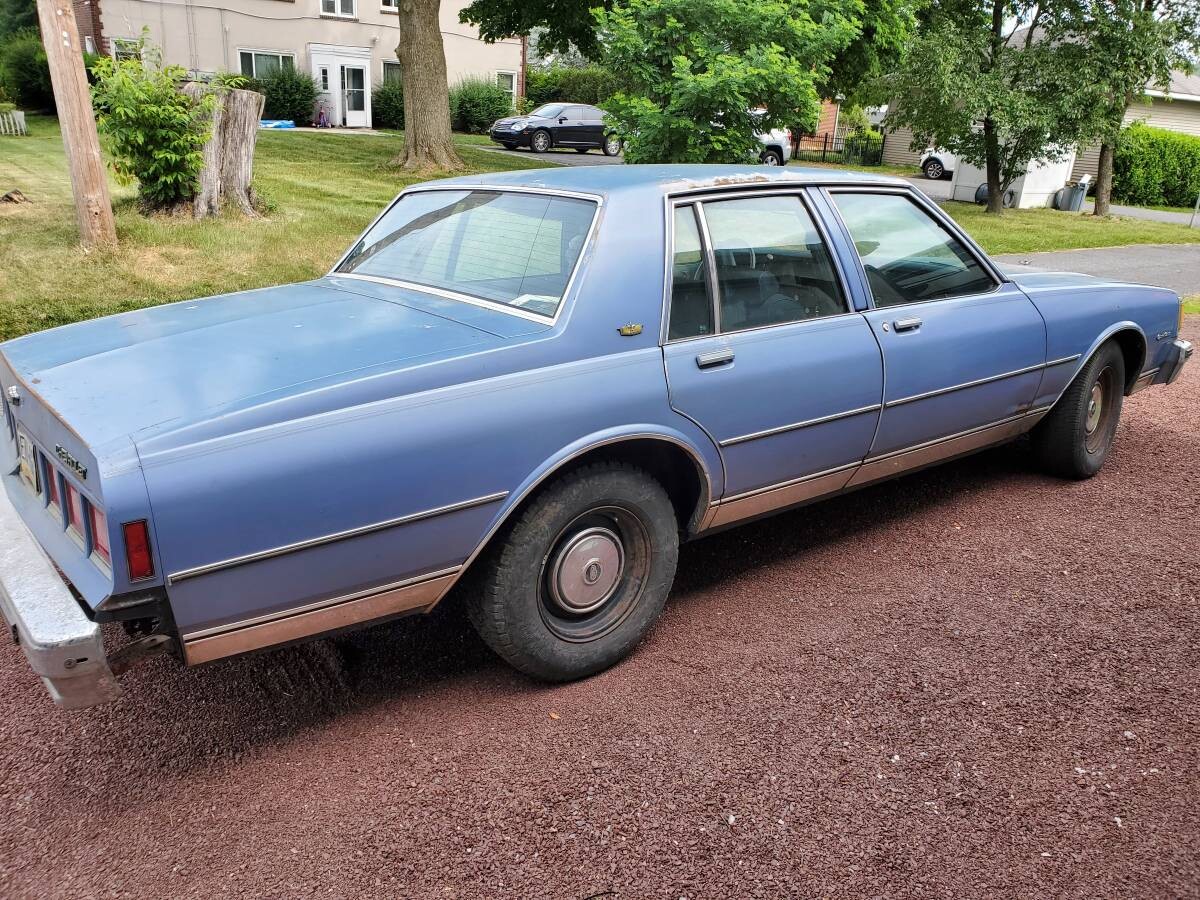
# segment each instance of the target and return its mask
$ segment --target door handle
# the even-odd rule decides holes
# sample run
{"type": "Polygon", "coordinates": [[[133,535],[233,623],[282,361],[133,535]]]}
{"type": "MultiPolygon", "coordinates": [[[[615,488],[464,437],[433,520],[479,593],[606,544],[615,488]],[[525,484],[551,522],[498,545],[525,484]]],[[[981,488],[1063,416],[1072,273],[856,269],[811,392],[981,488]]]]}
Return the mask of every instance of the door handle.
{"type": "Polygon", "coordinates": [[[728,364],[734,362],[734,352],[729,349],[725,349],[696,355],[696,364],[700,369],[711,368],[728,364]]]}
{"type": "Polygon", "coordinates": [[[896,332],[900,332],[913,331],[919,329],[922,323],[921,317],[911,317],[897,320],[892,324],[896,332]]]}

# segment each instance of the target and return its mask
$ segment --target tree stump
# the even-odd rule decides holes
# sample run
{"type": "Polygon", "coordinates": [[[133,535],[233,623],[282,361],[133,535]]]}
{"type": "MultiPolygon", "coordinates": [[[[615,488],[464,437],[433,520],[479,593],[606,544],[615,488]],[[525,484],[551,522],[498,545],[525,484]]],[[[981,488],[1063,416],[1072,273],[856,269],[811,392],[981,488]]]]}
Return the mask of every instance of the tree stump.
{"type": "MultiPolygon", "coordinates": [[[[257,218],[251,185],[253,169],[253,159],[265,97],[257,92],[237,89],[219,89],[216,94],[210,136],[203,150],[204,161],[197,192],[193,202],[193,214],[197,218],[219,215],[224,203],[233,203],[245,216],[257,218]]],[[[184,91],[198,99],[212,87],[192,82],[184,86],[184,91]]]]}

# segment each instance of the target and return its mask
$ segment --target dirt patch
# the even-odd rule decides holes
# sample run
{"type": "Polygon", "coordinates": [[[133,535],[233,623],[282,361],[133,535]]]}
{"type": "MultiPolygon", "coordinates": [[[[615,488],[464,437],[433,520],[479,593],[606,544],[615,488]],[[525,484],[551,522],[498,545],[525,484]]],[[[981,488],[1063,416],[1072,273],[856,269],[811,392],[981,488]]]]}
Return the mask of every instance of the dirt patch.
{"type": "Polygon", "coordinates": [[[1200,887],[1200,579],[1195,566],[1196,468],[1200,461],[1200,366],[1192,364],[1181,384],[1131,397],[1107,468],[1091,482],[1065,483],[1031,473],[1026,448],[1016,445],[690,545],[681,555],[679,584],[660,627],[626,664],[583,683],[545,688],[515,675],[489,655],[453,607],[329,643],[184,671],[160,659],[130,674],[121,703],[71,716],[52,707],[15,648],[0,649],[0,893],[6,897],[163,896],[548,897],[1012,896],[1199,896],[1200,887]]]}

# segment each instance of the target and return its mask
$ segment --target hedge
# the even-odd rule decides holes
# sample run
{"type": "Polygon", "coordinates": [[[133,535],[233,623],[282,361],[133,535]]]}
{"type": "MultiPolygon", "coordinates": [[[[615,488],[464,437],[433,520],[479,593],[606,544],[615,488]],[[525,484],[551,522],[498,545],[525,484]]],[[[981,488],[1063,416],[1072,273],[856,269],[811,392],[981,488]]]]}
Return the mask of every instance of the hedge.
{"type": "Polygon", "coordinates": [[[22,110],[54,112],[55,104],[47,59],[39,34],[36,30],[25,30],[11,35],[0,41],[0,82],[4,93],[22,110]]]}
{"type": "Polygon", "coordinates": [[[281,67],[270,72],[258,80],[256,89],[261,91],[265,96],[263,119],[291,120],[298,126],[306,126],[314,122],[315,106],[320,90],[314,78],[308,74],[290,67],[281,67]]]}
{"type": "Polygon", "coordinates": [[[404,129],[404,90],[403,83],[398,80],[387,81],[375,88],[372,97],[372,114],[373,126],[377,128],[404,129]]]}
{"type": "Polygon", "coordinates": [[[513,113],[512,99],[509,93],[493,82],[483,78],[466,78],[451,89],[449,97],[452,126],[455,131],[480,134],[487,133],[493,122],[513,113]]]}
{"type": "Polygon", "coordinates": [[[1200,137],[1134,123],[1122,133],[1114,157],[1114,177],[1113,200],[1130,205],[1192,207],[1200,193],[1200,137]]]}
{"type": "Polygon", "coordinates": [[[568,102],[601,105],[612,96],[617,87],[616,80],[608,70],[598,66],[579,68],[557,66],[544,69],[530,69],[527,74],[526,85],[526,96],[532,108],[550,102],[568,102]]]}

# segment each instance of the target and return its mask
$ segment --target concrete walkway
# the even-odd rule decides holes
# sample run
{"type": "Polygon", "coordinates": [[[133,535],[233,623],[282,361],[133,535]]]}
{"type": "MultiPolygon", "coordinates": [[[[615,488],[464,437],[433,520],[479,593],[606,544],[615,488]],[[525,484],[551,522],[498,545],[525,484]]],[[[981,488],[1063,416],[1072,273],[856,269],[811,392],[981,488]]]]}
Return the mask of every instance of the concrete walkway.
{"type": "MultiPolygon", "coordinates": [[[[1189,225],[1192,215],[1191,213],[1168,211],[1126,206],[1110,205],[1110,213],[1114,215],[1175,224],[1189,225]]],[[[1094,207],[1094,202],[1090,199],[1085,201],[1084,209],[1090,213],[1094,207]]],[[[1200,216],[1196,217],[1196,227],[1200,229],[1200,216]]]]}
{"type": "Polygon", "coordinates": [[[1008,270],[1032,270],[1076,272],[1100,277],[1169,288],[1183,296],[1200,295],[1200,245],[1132,245],[1121,247],[1000,255],[993,258],[1008,270]]]}

